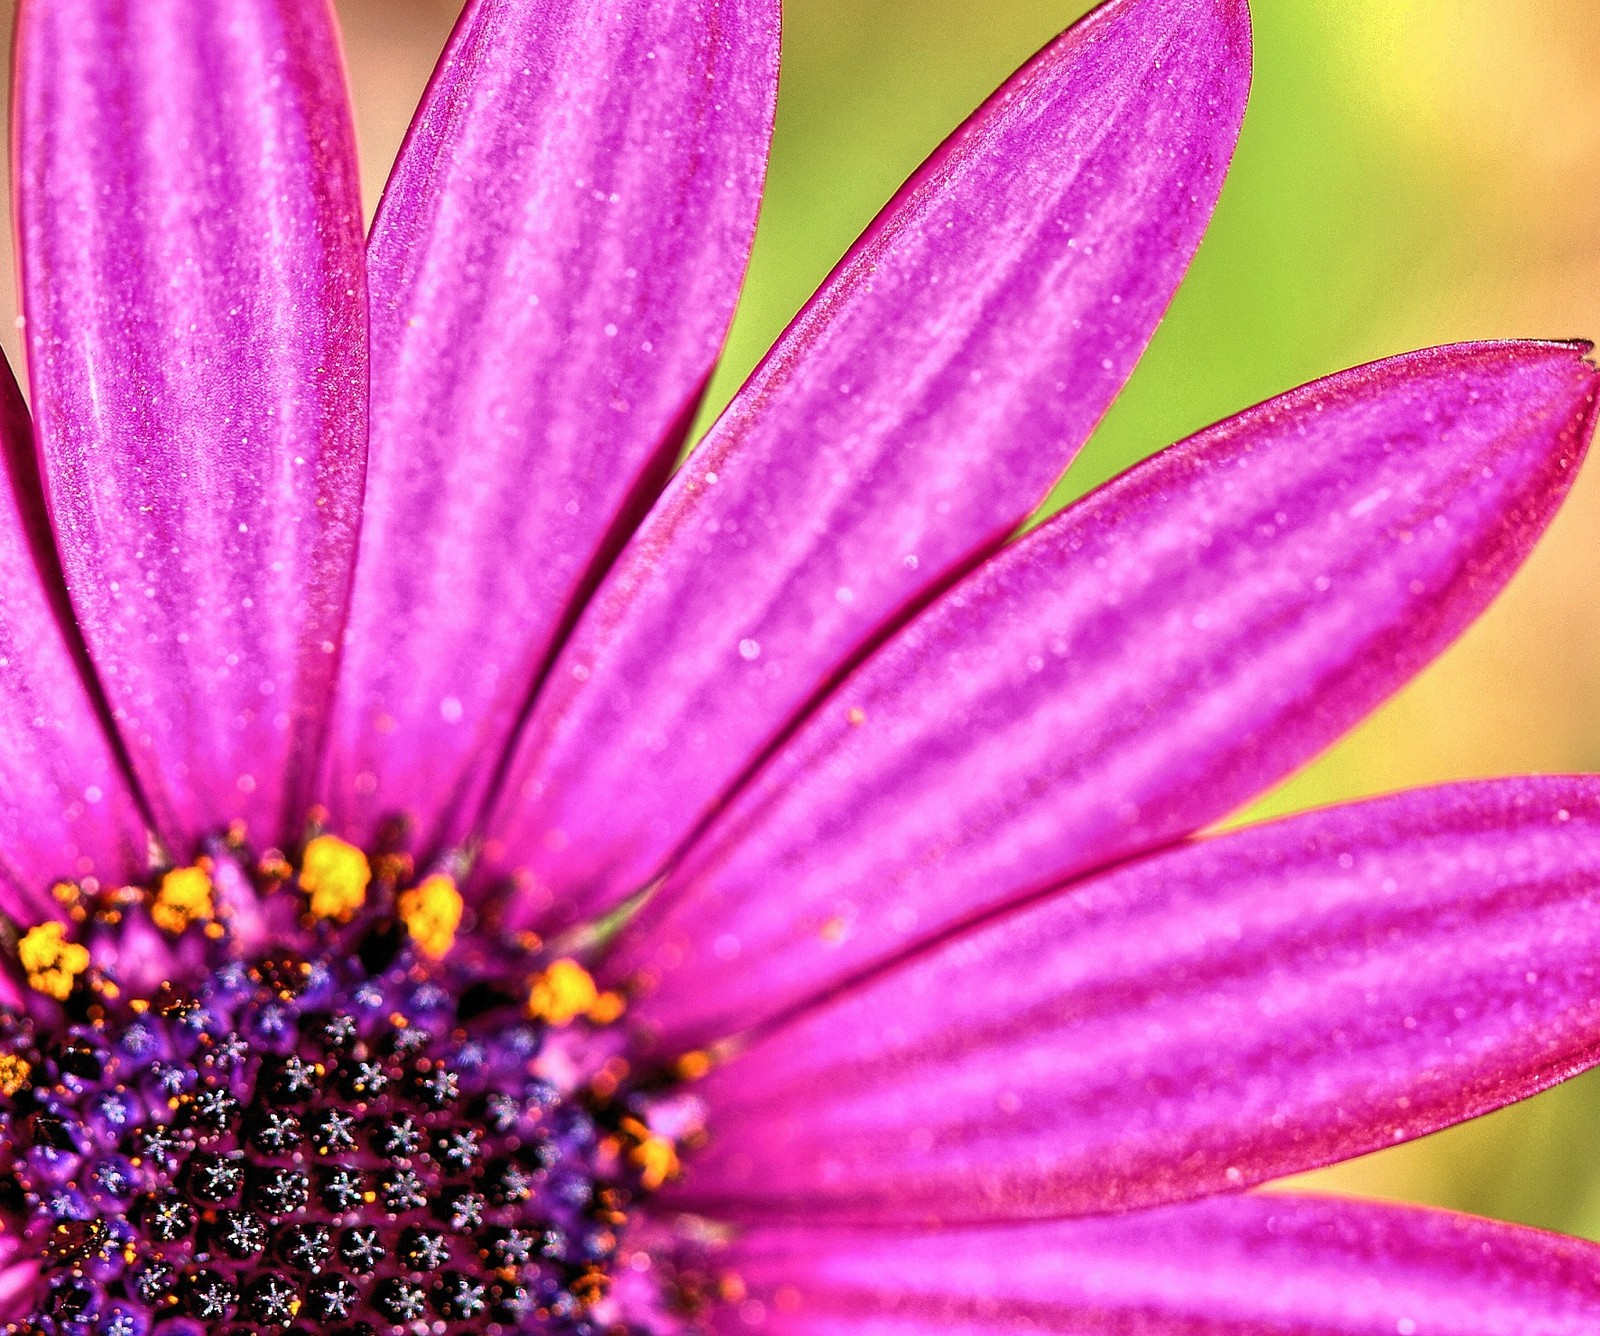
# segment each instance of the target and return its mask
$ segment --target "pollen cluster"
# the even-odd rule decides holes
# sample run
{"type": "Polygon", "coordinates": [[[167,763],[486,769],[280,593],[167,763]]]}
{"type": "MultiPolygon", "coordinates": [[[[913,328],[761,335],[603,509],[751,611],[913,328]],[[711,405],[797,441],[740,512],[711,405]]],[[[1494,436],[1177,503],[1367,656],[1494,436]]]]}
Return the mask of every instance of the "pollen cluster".
{"type": "Polygon", "coordinates": [[[140,997],[112,985],[58,923],[34,939],[25,968],[62,1015],[58,1025],[14,1016],[0,1026],[0,1226],[19,1233],[41,1267],[32,1312],[9,1330],[46,1336],[148,1336],[161,1331],[257,1336],[268,1331],[512,1331],[593,1329],[633,1206],[678,1171],[677,1149],[618,1083],[622,999],[600,991],[576,961],[530,959],[496,978],[450,957],[464,908],[452,881],[439,875],[390,893],[384,913],[369,905],[367,862],[325,842],[300,881],[299,949],[279,948],[245,958],[221,939],[211,876],[195,869],[160,879],[140,910],[162,931],[204,945],[213,962],[140,997]]]}

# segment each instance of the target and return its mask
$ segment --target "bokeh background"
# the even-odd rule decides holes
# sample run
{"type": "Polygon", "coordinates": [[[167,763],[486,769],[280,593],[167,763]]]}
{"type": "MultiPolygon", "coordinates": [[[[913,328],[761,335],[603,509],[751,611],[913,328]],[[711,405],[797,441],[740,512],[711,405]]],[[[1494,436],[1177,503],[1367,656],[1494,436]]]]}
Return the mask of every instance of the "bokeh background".
{"type": "MultiPolygon", "coordinates": [[[[1141,368],[1087,451],[1050,499],[1054,508],[1155,449],[1228,413],[1322,373],[1419,345],[1472,337],[1600,335],[1600,4],[1585,0],[1255,0],[1256,82],[1238,153],[1207,241],[1141,368]]],[[[958,121],[1036,48],[1089,7],[1074,0],[786,0],[784,75],[768,189],[751,275],[712,400],[720,404],[893,189],[958,121]]],[[[1263,803],[1251,816],[1441,780],[1513,772],[1600,769],[1600,459],[1533,559],[1489,615],[1432,669],[1346,741],[1263,803]]],[[[1600,1072],[1490,1118],[1311,1177],[1316,1186],[1446,1205],[1600,1238],[1600,1072]]],[[[460,0],[336,0],[345,28],[370,210],[460,0]]],[[[15,362],[18,340],[7,322],[0,339],[15,362]]],[[[0,289],[0,310],[15,311],[11,293],[0,289]]]]}

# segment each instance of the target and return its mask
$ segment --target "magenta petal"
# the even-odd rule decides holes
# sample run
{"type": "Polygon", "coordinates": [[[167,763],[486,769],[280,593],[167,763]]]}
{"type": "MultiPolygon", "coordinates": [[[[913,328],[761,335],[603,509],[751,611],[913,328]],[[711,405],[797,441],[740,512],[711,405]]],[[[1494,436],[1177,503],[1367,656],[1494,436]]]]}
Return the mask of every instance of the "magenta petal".
{"type": "Polygon", "coordinates": [[[0,1322],[15,1321],[28,1316],[34,1297],[40,1269],[36,1261],[11,1262],[6,1259],[17,1250],[15,1245],[8,1246],[8,1240],[0,1240],[0,1322]]]}
{"type": "Polygon", "coordinates": [[[181,849],[201,831],[244,816],[262,842],[279,838],[302,819],[331,687],[355,543],[362,486],[366,373],[364,262],[352,136],[332,15],[320,0],[27,0],[19,20],[16,117],[18,200],[29,357],[48,495],[72,602],[138,776],[165,837],[181,849]]]}
{"type": "MultiPolygon", "coordinates": [[[[144,825],[57,621],[56,594],[47,589],[30,546],[30,523],[42,545],[48,541],[37,503],[20,502],[32,471],[33,443],[27,411],[9,368],[0,361],[0,446],[13,472],[11,486],[0,480],[0,912],[30,924],[59,910],[48,889],[58,879],[94,876],[112,884],[141,867],[145,851],[144,825]]],[[[11,1002],[0,979],[0,1005],[11,1002]]]]}
{"type": "Polygon", "coordinates": [[[753,1229],[733,1243],[722,1262],[748,1290],[744,1307],[715,1308],[719,1331],[735,1336],[758,1330],[770,1336],[1082,1336],[1109,1332],[1153,1336],[1579,1336],[1600,1332],[1600,1248],[1593,1243],[1452,1213],[1333,1199],[1265,1194],[1103,1218],[981,1229],[861,1230],[753,1229]]]}
{"type": "Polygon", "coordinates": [[[421,820],[424,846],[438,822],[473,815],[566,615],[595,563],[614,554],[619,535],[663,482],[720,348],[746,265],[763,179],[776,89],[779,24],[776,0],[656,0],[619,6],[606,0],[479,0],[468,7],[419,112],[388,189],[371,240],[373,399],[368,503],[332,749],[335,818],[358,834],[394,810],[421,820]]]}
{"type": "Polygon", "coordinates": [[[714,1072],[703,1085],[715,1136],[676,1198],[690,1209],[884,1220],[1019,1218],[1155,1205],[1266,1180],[1421,1135],[1539,1091],[1600,1059],[1600,777],[1506,780],[1422,791],[1299,817],[1156,854],[968,930],[811,1008],[714,1072]]]}
{"type": "Polygon", "coordinates": [[[1430,350],[1334,376],[1239,415],[1147,461],[992,560],[883,648],[833,696],[726,811],[631,932],[613,971],[654,975],[658,989],[641,1011],[674,1047],[692,1047],[794,1003],[969,916],[1198,829],[1232,811],[1324,747],[1422,667],[1481,611],[1529,549],[1564,494],[1585,444],[1597,378],[1576,346],[1502,343],[1430,350]]]}
{"type": "Polygon", "coordinates": [[[650,877],[749,763],[841,670],[919,598],[1005,539],[1071,458],[1132,368],[1186,267],[1215,202],[1243,110],[1249,71],[1249,25],[1241,0],[1112,0],[1068,32],[1020,72],[919,171],[792,325],[682,472],[605,583],[538,703],[490,830],[569,909],[600,909],[650,877]]]}

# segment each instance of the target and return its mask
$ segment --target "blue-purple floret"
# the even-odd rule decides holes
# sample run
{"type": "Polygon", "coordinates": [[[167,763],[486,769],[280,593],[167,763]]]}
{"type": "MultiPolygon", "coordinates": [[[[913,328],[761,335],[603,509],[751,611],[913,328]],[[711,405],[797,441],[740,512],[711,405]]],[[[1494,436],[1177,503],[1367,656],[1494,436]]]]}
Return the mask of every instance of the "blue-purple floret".
{"type": "Polygon", "coordinates": [[[323,1330],[357,1336],[420,1324],[469,1331],[586,1330],[588,1306],[603,1286],[637,1181],[606,1143],[606,1109],[560,1092],[533,1070],[547,1035],[507,997],[483,997],[441,970],[397,969],[371,979],[354,957],[307,961],[283,954],[251,965],[229,961],[188,992],[168,986],[143,1009],[100,999],[54,1036],[41,1036],[20,1020],[0,1029],[0,1048],[31,1064],[31,1084],[0,1104],[0,1216],[43,1260],[39,1308],[22,1326],[43,1336],[137,1336],[323,1330]]]}

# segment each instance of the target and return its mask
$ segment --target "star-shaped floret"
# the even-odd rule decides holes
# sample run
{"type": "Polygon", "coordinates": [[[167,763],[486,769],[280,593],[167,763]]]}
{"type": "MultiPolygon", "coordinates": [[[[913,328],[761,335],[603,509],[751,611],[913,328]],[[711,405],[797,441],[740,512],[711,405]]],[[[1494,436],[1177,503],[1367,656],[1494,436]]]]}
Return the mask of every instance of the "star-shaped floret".
{"type": "Polygon", "coordinates": [[[446,1196],[445,1203],[445,1215],[452,1229],[458,1232],[474,1229],[483,1225],[486,1201],[482,1194],[467,1189],[457,1189],[446,1196]]]}
{"type": "Polygon", "coordinates": [[[206,1056],[206,1061],[209,1065],[222,1072],[230,1072],[243,1065],[250,1055],[249,1044],[239,1035],[230,1033],[219,1040],[206,1056]]]}
{"type": "Polygon", "coordinates": [[[409,1115],[398,1115],[379,1120],[372,1127],[369,1135],[372,1147],[377,1153],[392,1159],[405,1158],[416,1154],[421,1150],[424,1140],[422,1131],[415,1120],[409,1115]]]}
{"type": "Polygon", "coordinates": [[[119,1128],[125,1126],[129,1120],[131,1113],[127,1099],[120,1093],[112,1091],[101,1095],[95,1102],[94,1107],[96,1114],[109,1126],[119,1128]]]}
{"type": "Polygon", "coordinates": [[[278,1250],[284,1261],[297,1269],[314,1274],[320,1273],[332,1254],[333,1247],[330,1229],[319,1223],[295,1225],[285,1232],[278,1245],[278,1250]]]}
{"type": "Polygon", "coordinates": [[[189,1312],[195,1317],[206,1322],[222,1321],[230,1316],[238,1300],[237,1290],[227,1278],[215,1271],[202,1270],[189,1277],[184,1286],[184,1299],[189,1312]]]}
{"type": "Polygon", "coordinates": [[[228,1255],[237,1259],[242,1259],[259,1254],[265,1249],[267,1241],[267,1230],[265,1224],[256,1213],[248,1211],[227,1211],[219,1216],[216,1228],[217,1242],[228,1255]]]}
{"type": "Polygon", "coordinates": [[[323,1024],[319,1032],[319,1038],[324,1047],[332,1051],[342,1051],[353,1045],[359,1036],[359,1030],[354,1018],[347,1014],[341,1013],[329,1017],[323,1024]]]}
{"type": "Polygon", "coordinates": [[[408,1168],[399,1168],[384,1174],[380,1180],[379,1189],[388,1211],[398,1213],[421,1208],[427,1204],[423,1181],[417,1173],[408,1168]]]}
{"type": "Polygon", "coordinates": [[[310,1316],[319,1321],[341,1321],[349,1318],[359,1301],[359,1292],[354,1284],[346,1277],[334,1274],[319,1277],[311,1282],[307,1289],[306,1304],[310,1316]]]}
{"type": "Polygon", "coordinates": [[[117,1159],[99,1161],[93,1168],[90,1175],[91,1181],[98,1190],[114,1197],[123,1197],[132,1190],[132,1184],[126,1164],[117,1159]]]}
{"type": "Polygon", "coordinates": [[[273,1274],[254,1281],[245,1292],[243,1306],[250,1315],[264,1325],[285,1328],[293,1322],[301,1306],[300,1297],[296,1288],[287,1278],[273,1274]]]}
{"type": "Polygon", "coordinates": [[[291,1151],[301,1140],[301,1129],[299,1119],[293,1114],[278,1110],[265,1110],[256,1118],[250,1132],[250,1138],[254,1145],[266,1154],[279,1155],[291,1151]]]}
{"type": "Polygon", "coordinates": [[[328,1209],[337,1213],[343,1213],[356,1209],[363,1202],[365,1191],[363,1177],[358,1170],[342,1166],[326,1172],[321,1182],[321,1198],[328,1209]]]}
{"type": "Polygon", "coordinates": [[[245,1178],[245,1161],[242,1152],[231,1152],[224,1154],[200,1154],[193,1157],[189,1164],[188,1179],[192,1193],[204,1202],[223,1203],[236,1198],[243,1189],[245,1178]]]}
{"type": "Polygon", "coordinates": [[[130,1283],[134,1294],[141,1302],[152,1307],[164,1301],[176,1285],[176,1271],[167,1261],[157,1258],[144,1263],[133,1271],[130,1283]]]}
{"type": "Polygon", "coordinates": [[[534,1179],[529,1173],[517,1164],[508,1161],[501,1163],[489,1178],[490,1193],[496,1202],[503,1205],[525,1202],[532,1196],[534,1189],[534,1179]]]}
{"type": "Polygon", "coordinates": [[[435,1306],[440,1315],[448,1319],[469,1320],[480,1315],[486,1307],[486,1286],[458,1272],[449,1272],[444,1277],[435,1295],[435,1306]]]}
{"type": "Polygon", "coordinates": [[[296,1055],[292,1054],[281,1060],[265,1082],[268,1095],[278,1102],[291,1103],[303,1101],[315,1092],[318,1074],[316,1066],[296,1055]]]}
{"type": "Polygon", "coordinates": [[[189,1123],[203,1133],[220,1134],[229,1130],[238,1119],[241,1109],[240,1102],[229,1090],[219,1087],[205,1088],[196,1093],[187,1104],[186,1109],[189,1123]]]}
{"type": "Polygon", "coordinates": [[[352,1271],[362,1275],[370,1272],[383,1262],[387,1255],[379,1230],[370,1226],[346,1229],[340,1237],[338,1248],[341,1257],[352,1271]]]}
{"type": "Polygon", "coordinates": [[[417,1098],[430,1107],[438,1109],[444,1108],[460,1097],[459,1080],[455,1073],[442,1066],[435,1066],[428,1071],[416,1077],[412,1086],[417,1098]]]}
{"type": "Polygon", "coordinates": [[[452,1128],[435,1139],[433,1149],[434,1159],[450,1174],[464,1174],[470,1172],[477,1163],[481,1153],[480,1136],[476,1130],[468,1128],[452,1128]]]}
{"type": "Polygon", "coordinates": [[[410,1268],[417,1271],[428,1272],[436,1270],[449,1260],[450,1252],[449,1244],[443,1234],[434,1230],[411,1228],[406,1231],[401,1240],[400,1255],[410,1268]]]}
{"type": "Polygon", "coordinates": [[[379,1285],[375,1294],[376,1303],[380,1310],[397,1323],[414,1322],[423,1317],[426,1311],[426,1296],[422,1287],[408,1280],[397,1278],[390,1278],[379,1285]]]}
{"type": "Polygon", "coordinates": [[[536,1239],[524,1230],[514,1228],[497,1231],[486,1249],[490,1265],[495,1269],[520,1268],[531,1263],[537,1244],[536,1239]]]}
{"type": "Polygon", "coordinates": [[[150,1237],[160,1242],[172,1243],[186,1237],[193,1228],[196,1221],[196,1213],[190,1205],[175,1194],[167,1193],[149,1202],[143,1217],[144,1230],[150,1237]]]}
{"type": "Polygon", "coordinates": [[[307,1139],[323,1154],[352,1150],[356,1144],[354,1133],[356,1121],[355,1115],[337,1108],[328,1108],[316,1111],[306,1119],[305,1128],[307,1139]]]}
{"type": "Polygon", "coordinates": [[[282,1217],[303,1209],[309,1200],[309,1179],[301,1171],[282,1168],[271,1168],[262,1174],[254,1189],[252,1199],[257,1208],[270,1217],[282,1217]]]}
{"type": "Polygon", "coordinates": [[[343,1077],[343,1089],[352,1099],[370,1099],[380,1094],[387,1088],[389,1081],[381,1063],[376,1060],[366,1059],[352,1063],[346,1070],[343,1077]]]}
{"type": "Polygon", "coordinates": [[[148,1161],[155,1167],[169,1171],[176,1166],[176,1154],[181,1144],[177,1136],[169,1126],[155,1125],[140,1132],[134,1137],[132,1151],[136,1157],[148,1161]]]}

